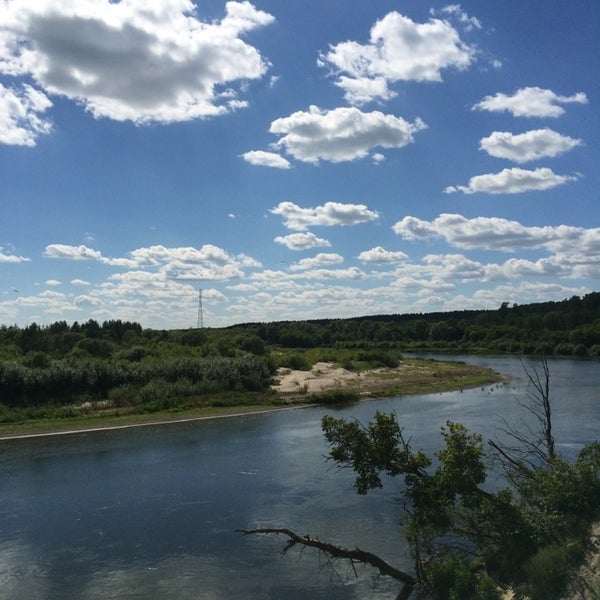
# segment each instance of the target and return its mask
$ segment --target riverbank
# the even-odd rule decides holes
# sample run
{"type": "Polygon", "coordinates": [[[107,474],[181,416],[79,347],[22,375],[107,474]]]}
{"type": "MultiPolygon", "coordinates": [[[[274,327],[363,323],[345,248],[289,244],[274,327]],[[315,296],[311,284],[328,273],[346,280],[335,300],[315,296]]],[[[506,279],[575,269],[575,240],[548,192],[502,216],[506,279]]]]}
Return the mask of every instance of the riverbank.
{"type": "Polygon", "coordinates": [[[362,399],[443,392],[493,384],[506,378],[490,369],[476,366],[461,362],[418,359],[404,359],[397,367],[352,371],[331,363],[318,362],[309,370],[280,369],[273,381],[269,397],[265,396],[263,402],[247,404],[241,403],[229,406],[214,406],[193,407],[180,410],[140,414],[132,412],[117,411],[104,403],[102,407],[87,413],[64,419],[38,419],[31,421],[6,424],[0,424],[0,440],[6,440],[82,433],[105,430],[152,426],[219,418],[234,417],[271,411],[301,408],[317,404],[331,391],[342,391],[347,399],[362,399]]]}

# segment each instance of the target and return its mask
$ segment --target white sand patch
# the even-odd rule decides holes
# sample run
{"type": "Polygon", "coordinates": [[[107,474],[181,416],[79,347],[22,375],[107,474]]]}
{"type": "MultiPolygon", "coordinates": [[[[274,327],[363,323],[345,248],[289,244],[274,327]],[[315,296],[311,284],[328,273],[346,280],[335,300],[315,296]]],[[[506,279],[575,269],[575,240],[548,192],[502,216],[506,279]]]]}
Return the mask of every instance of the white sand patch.
{"type": "Polygon", "coordinates": [[[312,393],[334,388],[339,387],[346,387],[360,381],[362,375],[343,368],[335,367],[332,363],[318,362],[308,371],[293,370],[285,368],[281,368],[278,370],[276,382],[272,389],[280,393],[312,393]]]}

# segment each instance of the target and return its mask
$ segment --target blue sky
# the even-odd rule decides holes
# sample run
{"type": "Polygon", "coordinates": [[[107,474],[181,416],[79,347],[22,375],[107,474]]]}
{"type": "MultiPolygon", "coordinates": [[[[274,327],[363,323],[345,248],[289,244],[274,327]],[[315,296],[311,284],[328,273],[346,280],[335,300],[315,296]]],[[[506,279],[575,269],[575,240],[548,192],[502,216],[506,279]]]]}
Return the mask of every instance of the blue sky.
{"type": "Polygon", "coordinates": [[[197,325],[198,291],[202,290],[204,325],[218,327],[242,322],[496,308],[503,302],[523,304],[582,295],[600,288],[600,110],[600,5],[596,0],[471,2],[304,0],[238,2],[175,0],[0,0],[0,325],[118,319],[139,321],[144,327],[185,328],[197,325]]]}

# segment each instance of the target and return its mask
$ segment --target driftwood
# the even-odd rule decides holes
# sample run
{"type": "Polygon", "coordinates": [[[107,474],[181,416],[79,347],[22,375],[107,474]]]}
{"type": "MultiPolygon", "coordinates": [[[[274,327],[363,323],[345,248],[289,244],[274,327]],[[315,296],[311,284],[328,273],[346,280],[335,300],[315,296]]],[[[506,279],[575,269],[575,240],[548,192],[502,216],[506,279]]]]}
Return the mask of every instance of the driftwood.
{"type": "Polygon", "coordinates": [[[285,535],[288,539],[287,543],[282,551],[282,556],[290,549],[297,545],[315,548],[333,558],[347,559],[353,564],[366,564],[378,569],[381,574],[391,577],[403,583],[403,587],[396,600],[408,600],[417,582],[416,578],[394,567],[378,556],[370,552],[364,551],[357,547],[352,549],[337,546],[306,535],[302,536],[286,528],[256,528],[236,530],[244,535],[259,534],[266,534],[285,535]]]}

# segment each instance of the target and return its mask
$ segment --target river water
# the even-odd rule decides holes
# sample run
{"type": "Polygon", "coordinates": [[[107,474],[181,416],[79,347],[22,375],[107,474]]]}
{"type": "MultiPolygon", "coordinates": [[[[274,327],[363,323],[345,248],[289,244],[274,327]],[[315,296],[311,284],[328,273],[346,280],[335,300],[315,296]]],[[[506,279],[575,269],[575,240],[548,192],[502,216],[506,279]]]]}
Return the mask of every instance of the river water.
{"type": "MultiPolygon", "coordinates": [[[[489,367],[512,378],[508,382],[475,389],[439,394],[366,401],[341,409],[317,407],[206,421],[41,438],[0,441],[0,598],[9,600],[183,599],[222,600],[395,598],[399,586],[364,567],[355,574],[342,562],[331,568],[317,552],[292,550],[282,558],[283,538],[239,535],[235,529],[279,525],[338,544],[370,550],[410,571],[410,565],[398,520],[401,510],[396,501],[400,482],[390,481],[380,490],[361,497],[353,492],[351,471],[334,469],[324,458],[327,451],[319,424],[324,413],[367,422],[378,411],[395,412],[414,445],[431,452],[439,447],[439,428],[449,418],[489,437],[498,437],[502,417],[514,423],[524,415],[516,400],[525,400],[527,391],[523,365],[513,357],[452,357],[489,367]]],[[[572,455],[583,445],[600,437],[600,362],[556,360],[550,362],[555,435],[559,451],[572,455]]]]}

